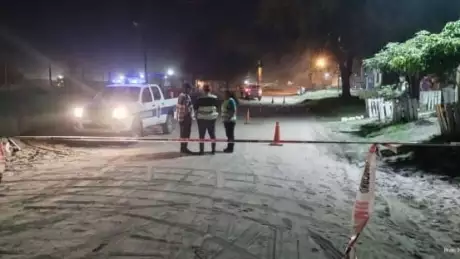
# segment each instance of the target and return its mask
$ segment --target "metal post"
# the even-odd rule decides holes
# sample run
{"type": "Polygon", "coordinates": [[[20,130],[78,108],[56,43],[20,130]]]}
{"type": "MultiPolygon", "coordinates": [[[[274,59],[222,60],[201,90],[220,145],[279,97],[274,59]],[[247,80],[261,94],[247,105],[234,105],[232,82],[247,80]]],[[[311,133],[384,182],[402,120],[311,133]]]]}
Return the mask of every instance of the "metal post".
{"type": "Polygon", "coordinates": [[[5,83],[5,87],[8,87],[8,65],[5,61],[4,70],[4,78],[5,82],[3,83],[5,83]]]}
{"type": "Polygon", "coordinates": [[[262,64],[260,60],[258,61],[257,72],[257,84],[259,87],[262,81],[262,64]]]}
{"type": "Polygon", "coordinates": [[[341,77],[340,66],[338,66],[337,73],[337,88],[339,95],[341,91],[340,90],[340,79],[341,77]]]}
{"type": "Polygon", "coordinates": [[[50,63],[49,66],[49,82],[51,87],[53,87],[52,74],[52,67],[50,63]]]}
{"type": "Polygon", "coordinates": [[[133,24],[136,29],[139,29],[141,40],[142,50],[143,54],[144,68],[144,72],[145,82],[147,83],[149,82],[148,69],[148,50],[146,42],[145,31],[143,27],[143,24],[141,24],[135,21],[133,21],[133,24]]]}
{"type": "Polygon", "coordinates": [[[143,50],[144,66],[144,74],[145,82],[148,83],[149,83],[148,70],[148,57],[147,48],[145,43],[144,36],[142,36],[143,42],[143,50]]]}

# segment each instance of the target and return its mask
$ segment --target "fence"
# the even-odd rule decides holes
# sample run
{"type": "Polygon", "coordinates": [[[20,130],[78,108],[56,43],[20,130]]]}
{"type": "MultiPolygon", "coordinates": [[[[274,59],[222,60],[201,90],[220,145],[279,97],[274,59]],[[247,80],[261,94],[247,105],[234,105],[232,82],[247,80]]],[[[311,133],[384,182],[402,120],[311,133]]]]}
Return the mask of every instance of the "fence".
{"type": "Polygon", "coordinates": [[[366,100],[366,105],[367,113],[368,117],[372,119],[376,119],[382,122],[389,122],[408,121],[412,121],[418,119],[418,101],[415,99],[408,99],[410,98],[402,99],[386,100],[383,98],[370,98],[366,100]]]}
{"type": "Polygon", "coordinates": [[[446,104],[450,104],[458,102],[458,87],[447,87],[443,89],[442,88],[442,93],[443,103],[446,104]]]}
{"type": "Polygon", "coordinates": [[[437,105],[436,109],[436,113],[441,131],[442,135],[456,135],[460,134],[460,105],[458,102],[458,87],[452,88],[454,87],[446,87],[442,92],[443,104],[437,105]]]}
{"type": "Polygon", "coordinates": [[[369,118],[378,120],[382,122],[388,122],[411,121],[416,120],[420,114],[431,114],[436,113],[442,134],[447,135],[460,134],[460,105],[458,102],[458,87],[446,87],[441,90],[435,91],[422,91],[420,94],[420,101],[419,105],[415,99],[386,100],[383,98],[370,98],[366,99],[367,114],[369,118]]]}
{"type": "Polygon", "coordinates": [[[441,104],[442,96],[442,95],[444,91],[424,91],[420,92],[420,101],[419,105],[420,112],[435,112],[436,108],[437,105],[441,104]]]}
{"type": "Polygon", "coordinates": [[[386,100],[383,98],[370,98],[366,99],[366,108],[368,117],[372,119],[376,119],[380,121],[398,121],[403,119],[411,121],[418,118],[418,113],[432,113],[436,112],[437,106],[441,104],[443,99],[449,103],[455,102],[456,98],[456,90],[443,89],[443,91],[424,91],[420,93],[420,99],[419,103],[414,99],[402,99],[386,100]]]}
{"type": "Polygon", "coordinates": [[[457,103],[449,103],[438,105],[436,111],[437,116],[441,131],[442,135],[456,135],[460,134],[460,105],[457,101],[457,103]]]}
{"type": "Polygon", "coordinates": [[[367,116],[372,119],[377,119],[381,121],[392,120],[393,116],[393,109],[394,105],[392,100],[387,101],[382,98],[369,98],[366,101],[367,116]]]}

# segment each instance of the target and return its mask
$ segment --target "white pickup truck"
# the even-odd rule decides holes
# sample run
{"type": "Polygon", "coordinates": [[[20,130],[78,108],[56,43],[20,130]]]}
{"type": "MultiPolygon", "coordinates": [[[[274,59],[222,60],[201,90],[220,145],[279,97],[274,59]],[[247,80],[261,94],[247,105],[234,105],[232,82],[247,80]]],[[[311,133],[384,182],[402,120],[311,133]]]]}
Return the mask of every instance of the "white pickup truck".
{"type": "Polygon", "coordinates": [[[73,113],[75,120],[75,130],[80,133],[115,133],[137,137],[146,135],[150,131],[160,128],[164,134],[169,134],[174,130],[175,126],[176,110],[177,98],[167,98],[159,86],[154,84],[113,84],[107,86],[93,98],[91,102],[83,106],[74,108],[73,113]]]}

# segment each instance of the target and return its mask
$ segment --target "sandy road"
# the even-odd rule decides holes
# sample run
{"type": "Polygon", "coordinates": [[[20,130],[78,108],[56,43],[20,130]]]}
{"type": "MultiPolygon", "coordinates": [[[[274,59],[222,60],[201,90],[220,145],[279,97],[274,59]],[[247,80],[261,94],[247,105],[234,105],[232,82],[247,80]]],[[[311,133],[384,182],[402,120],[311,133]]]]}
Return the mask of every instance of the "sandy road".
{"type": "MultiPolygon", "coordinates": [[[[9,173],[0,187],[0,254],[2,258],[210,258],[218,259],[243,258],[297,259],[302,258],[339,258],[350,232],[350,213],[361,168],[346,161],[341,155],[347,148],[336,146],[290,145],[279,147],[251,144],[239,144],[234,155],[219,153],[213,156],[182,156],[177,153],[177,145],[158,143],[117,148],[71,149],[77,153],[69,157],[42,159],[29,168],[17,168],[9,173]]],[[[423,186],[422,182],[380,172],[378,177],[380,189],[375,215],[364,235],[359,246],[362,258],[453,258],[451,254],[443,253],[443,247],[453,244],[459,236],[453,232],[443,232],[447,225],[454,223],[458,208],[453,205],[441,212],[434,209],[442,203],[415,206],[419,201],[407,195],[417,191],[408,189],[408,184],[423,186]]],[[[311,120],[286,120],[281,120],[282,137],[318,139],[335,137],[322,123],[311,120]]],[[[238,125],[238,136],[246,138],[271,138],[274,120],[253,120],[250,125],[238,125]]],[[[438,187],[458,196],[458,191],[437,182],[438,187]]],[[[453,203],[453,200],[445,200],[443,204],[453,203]]],[[[430,199],[438,202],[440,196],[430,199]]]]}

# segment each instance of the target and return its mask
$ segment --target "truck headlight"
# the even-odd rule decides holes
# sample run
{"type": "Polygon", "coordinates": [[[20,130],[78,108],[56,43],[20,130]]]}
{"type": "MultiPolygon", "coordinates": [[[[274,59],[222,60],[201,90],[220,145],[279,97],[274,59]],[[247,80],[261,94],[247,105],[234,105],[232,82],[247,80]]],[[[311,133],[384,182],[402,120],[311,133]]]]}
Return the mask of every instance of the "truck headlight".
{"type": "Polygon", "coordinates": [[[127,117],[128,116],[128,112],[126,108],[122,107],[118,107],[114,109],[112,113],[112,117],[116,119],[123,119],[127,117]]]}
{"type": "Polygon", "coordinates": [[[79,118],[83,117],[84,109],[81,107],[76,107],[75,109],[74,107],[73,113],[75,117],[79,118]]]}

